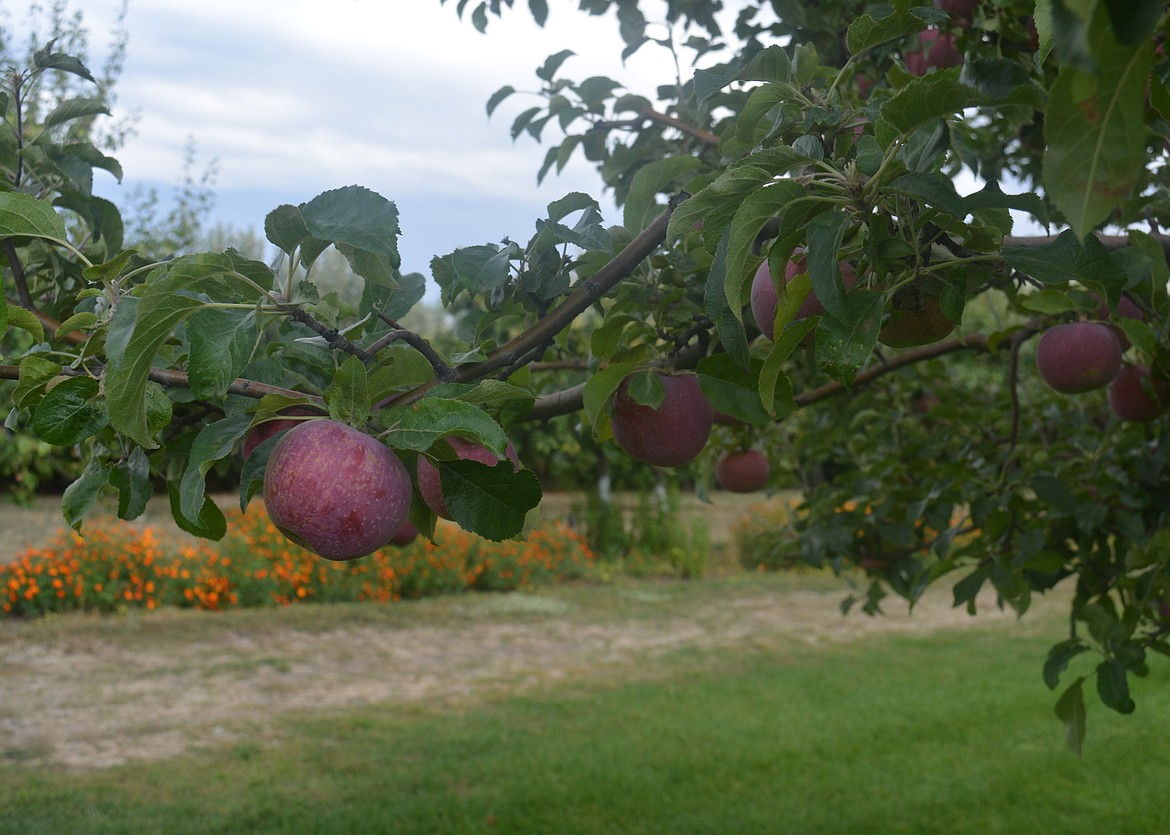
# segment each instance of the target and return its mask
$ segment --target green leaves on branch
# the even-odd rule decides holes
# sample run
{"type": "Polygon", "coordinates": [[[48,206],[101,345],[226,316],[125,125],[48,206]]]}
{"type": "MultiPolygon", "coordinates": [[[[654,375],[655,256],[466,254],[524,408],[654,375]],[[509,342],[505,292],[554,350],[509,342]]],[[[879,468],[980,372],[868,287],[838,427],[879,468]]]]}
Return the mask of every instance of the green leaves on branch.
{"type": "Polygon", "coordinates": [[[512,462],[506,458],[497,465],[490,467],[474,461],[460,460],[439,460],[434,463],[438,470],[447,507],[454,521],[462,527],[492,541],[498,541],[516,536],[522,532],[528,511],[538,506],[542,497],[542,491],[535,474],[525,468],[515,472],[512,462]]]}
{"type": "Polygon", "coordinates": [[[1053,85],[1045,113],[1044,185],[1047,193],[1078,236],[1082,238],[1110,216],[1141,181],[1147,160],[1144,98],[1153,60],[1153,42],[1148,39],[1136,46],[1117,42],[1108,19],[1107,3],[1101,3],[1088,31],[1087,43],[1093,67],[1065,65],[1053,85]]]}

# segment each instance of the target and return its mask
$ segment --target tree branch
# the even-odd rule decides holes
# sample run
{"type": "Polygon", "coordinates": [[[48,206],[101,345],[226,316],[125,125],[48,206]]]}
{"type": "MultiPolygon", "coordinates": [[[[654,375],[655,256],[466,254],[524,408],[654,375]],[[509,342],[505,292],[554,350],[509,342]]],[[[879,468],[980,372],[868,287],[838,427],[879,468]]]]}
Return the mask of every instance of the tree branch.
{"type": "Polygon", "coordinates": [[[674,117],[658,112],[648,107],[640,111],[637,117],[623,120],[598,121],[591,126],[590,131],[599,132],[626,128],[640,130],[646,121],[651,121],[674,128],[687,135],[697,139],[707,145],[718,146],[722,139],[713,133],[686,123],[674,117]]]}
{"type": "MultiPolygon", "coordinates": [[[[272,394],[296,398],[303,397],[323,404],[322,397],[292,390],[251,380],[238,378],[229,385],[227,392],[231,394],[257,398],[272,394]]],[[[167,387],[190,388],[189,377],[185,372],[156,368],[149,372],[149,379],[167,387]]],[[[19,365],[0,365],[0,379],[18,380],[20,376],[19,365]]],[[[87,372],[81,369],[65,367],[61,369],[60,375],[69,377],[86,376],[87,372]]]]}
{"type": "Polygon", "coordinates": [[[3,240],[3,250],[13,275],[15,285],[20,306],[31,311],[37,312],[28,287],[27,278],[23,265],[20,261],[14,243],[10,237],[3,240]]]}
{"type": "MultiPolygon", "coordinates": [[[[590,277],[577,283],[573,292],[545,316],[521,334],[489,353],[486,359],[477,363],[458,366],[453,370],[452,382],[474,382],[512,365],[541,345],[551,340],[581,314],[631,274],[665,239],[669,220],[675,209],[690,196],[684,193],[673,197],[666,209],[641,233],[611,260],[590,277]]],[[[420,399],[441,381],[435,380],[382,401],[376,408],[408,405],[420,399]]]]}

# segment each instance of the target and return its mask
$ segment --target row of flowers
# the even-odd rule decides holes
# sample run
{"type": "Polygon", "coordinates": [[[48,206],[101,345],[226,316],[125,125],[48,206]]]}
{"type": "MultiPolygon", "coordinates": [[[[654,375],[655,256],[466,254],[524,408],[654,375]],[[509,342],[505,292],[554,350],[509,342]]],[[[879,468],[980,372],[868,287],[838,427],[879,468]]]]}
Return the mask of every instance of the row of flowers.
{"type": "Polygon", "coordinates": [[[559,521],[534,529],[524,541],[489,542],[448,523],[440,523],[433,543],[420,537],[405,547],[388,547],[367,557],[349,562],[330,562],[292,544],[277,531],[257,502],[245,513],[231,514],[227,536],[215,543],[164,538],[152,527],[139,528],[114,521],[87,521],[83,535],[62,530],[46,547],[26,550],[13,562],[0,565],[0,616],[31,616],[75,610],[110,612],[135,607],[150,609],[167,606],[220,610],[235,607],[285,605],[304,602],[389,601],[469,590],[513,590],[583,576],[594,559],[582,537],[559,521]]]}

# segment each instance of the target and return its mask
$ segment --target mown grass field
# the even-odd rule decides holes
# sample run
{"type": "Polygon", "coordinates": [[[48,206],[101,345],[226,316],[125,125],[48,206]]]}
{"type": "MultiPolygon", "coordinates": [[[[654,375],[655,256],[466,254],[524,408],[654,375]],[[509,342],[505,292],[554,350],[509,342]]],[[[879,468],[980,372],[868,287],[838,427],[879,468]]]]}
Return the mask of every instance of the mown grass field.
{"type": "MultiPolygon", "coordinates": [[[[693,582],[651,581],[546,589],[535,595],[465,596],[382,606],[340,605],[221,613],[165,612],[116,618],[68,617],[4,627],[3,642],[29,647],[28,666],[41,654],[109,655],[110,669],[128,681],[120,699],[143,699],[142,688],[178,672],[128,663],[153,651],[190,671],[176,682],[213,684],[231,734],[176,755],[99,768],[68,767],[13,755],[0,764],[0,832],[5,833],[866,833],[1163,833],[1170,770],[1170,674],[1163,663],[1137,688],[1138,714],[1121,718],[1091,703],[1088,741],[1082,758],[1069,753],[1039,673],[1046,647],[1062,636],[1059,605],[1043,606],[1020,622],[1008,617],[959,624],[924,609],[919,623],[893,611],[887,627],[833,611],[841,592],[825,577],[744,577],[693,582]],[[296,703],[292,686],[270,691],[262,711],[235,702],[250,681],[314,682],[322,695],[345,686],[345,669],[330,667],[320,640],[386,636],[419,661],[447,658],[466,673],[500,656],[513,658],[489,687],[412,700],[296,703]],[[226,646],[243,637],[251,643],[232,666],[222,655],[184,654],[191,646],[226,646]],[[575,656],[570,636],[611,636],[603,654],[575,656]],[[552,653],[530,669],[520,662],[553,638],[552,653]],[[281,638],[282,656],[264,642],[281,638]]],[[[373,678],[400,673],[382,652],[356,650],[373,678]]],[[[112,683],[86,693],[97,722],[112,683]]],[[[0,727],[17,722],[10,699],[0,711],[0,727]]],[[[143,700],[133,707],[147,721],[151,705],[143,700]]]]}

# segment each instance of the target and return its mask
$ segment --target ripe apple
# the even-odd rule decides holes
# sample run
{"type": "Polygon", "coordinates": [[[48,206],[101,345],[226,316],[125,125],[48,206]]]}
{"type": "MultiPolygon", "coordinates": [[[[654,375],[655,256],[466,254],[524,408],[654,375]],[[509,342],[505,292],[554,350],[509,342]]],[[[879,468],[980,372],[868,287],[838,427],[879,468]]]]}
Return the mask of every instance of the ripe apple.
{"type": "MultiPolygon", "coordinates": [[[[297,420],[288,420],[272,419],[251,428],[246,435],[242,445],[241,452],[243,459],[247,460],[258,445],[273,436],[304,422],[297,420]]],[[[279,414],[290,416],[319,416],[321,413],[310,408],[304,407],[290,407],[280,411],[279,414]]]]}
{"type": "MultiPolygon", "coordinates": [[[[778,296],[767,261],[763,261],[753,279],[750,297],[752,313],[763,335],[770,340],[774,340],[774,327],[775,313],[778,302],[778,296]]],[[[825,308],[811,288],[795,315],[794,320],[824,315],[825,308]]],[[[785,281],[789,282],[798,275],[807,271],[807,260],[802,253],[797,255],[787,263],[785,271],[785,281]]],[[[839,264],[843,286],[848,290],[856,284],[856,275],[852,265],[842,260],[839,264]]],[[[811,332],[805,340],[811,340],[811,332]]]]}
{"type": "Polygon", "coordinates": [[[656,372],[665,390],[664,398],[657,409],[637,402],[629,392],[630,377],[626,377],[619,385],[611,406],[611,425],[615,441],[628,455],[641,462],[660,467],[677,467],[692,461],[704,447],[710,435],[713,422],[713,409],[700,387],[697,376],[693,374],[670,374],[656,372]]]}
{"type": "Polygon", "coordinates": [[[1046,384],[1055,390],[1067,394],[1077,394],[1104,387],[1116,376],[1121,366],[1122,351],[1117,337],[1108,326],[1093,322],[1073,322],[1056,325],[1047,329],[1041,336],[1036,349],[1036,363],[1039,374],[1046,384]]]}
{"type": "Polygon", "coordinates": [[[390,540],[388,544],[395,546],[403,547],[412,543],[418,536],[418,532],[414,525],[407,519],[390,540]]]}
{"type": "Polygon", "coordinates": [[[960,66],[965,62],[963,56],[958,50],[955,43],[955,36],[949,32],[943,32],[935,28],[929,28],[918,32],[919,47],[918,51],[906,52],[904,58],[907,70],[913,75],[920,77],[926,75],[929,69],[934,68],[942,69],[960,66]]]}
{"type": "Polygon", "coordinates": [[[410,476],[397,456],[381,442],[347,425],[327,419],[302,422],[289,430],[276,444],[267,462],[263,491],[266,510],[274,525],[290,540],[330,560],[349,560],[366,555],[386,545],[407,519],[412,495],[410,476]]]}
{"type": "Polygon", "coordinates": [[[955,329],[956,325],[943,314],[938,296],[927,294],[914,287],[905,287],[895,292],[891,300],[890,316],[880,330],[878,340],[888,347],[901,348],[925,345],[941,340],[955,329]]]}
{"type": "MultiPolygon", "coordinates": [[[[1140,321],[1144,321],[1144,314],[1140,307],[1127,297],[1122,296],[1117,306],[1116,316],[1140,321]]],[[[1117,336],[1123,352],[1130,348],[1130,343],[1122,328],[1112,323],[1111,328],[1117,336]]],[[[1108,320],[1110,316],[1110,310],[1107,303],[1101,298],[1096,311],[1096,318],[1102,320],[1108,320]]]]}
{"type": "Polygon", "coordinates": [[[968,26],[981,0],[934,0],[934,6],[939,9],[948,13],[960,25],[968,26]]]}
{"type": "Polygon", "coordinates": [[[1170,381],[1162,377],[1152,376],[1148,367],[1127,364],[1123,366],[1109,386],[1107,397],[1110,407],[1120,420],[1130,422],[1149,422],[1161,416],[1170,402],[1170,381]]]}
{"type": "MultiPolygon", "coordinates": [[[[440,474],[434,463],[426,456],[419,456],[416,469],[419,491],[428,507],[438,516],[447,519],[452,519],[443,494],[440,474]]],[[[456,436],[449,436],[444,439],[452,448],[458,459],[474,461],[490,466],[496,466],[502,459],[482,444],[456,436]]],[[[519,471],[520,465],[516,451],[509,441],[505,450],[507,458],[513,463],[514,471],[519,471]]]]}
{"type": "Polygon", "coordinates": [[[723,489],[737,493],[751,493],[761,489],[767,485],[770,475],[770,465],[767,456],[759,449],[748,449],[728,452],[724,453],[717,462],[715,475],[718,483],[723,489]]]}
{"type": "Polygon", "coordinates": [[[713,414],[713,422],[718,425],[726,426],[735,429],[743,428],[747,425],[745,421],[731,415],[716,410],[713,414]]]}

